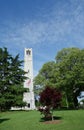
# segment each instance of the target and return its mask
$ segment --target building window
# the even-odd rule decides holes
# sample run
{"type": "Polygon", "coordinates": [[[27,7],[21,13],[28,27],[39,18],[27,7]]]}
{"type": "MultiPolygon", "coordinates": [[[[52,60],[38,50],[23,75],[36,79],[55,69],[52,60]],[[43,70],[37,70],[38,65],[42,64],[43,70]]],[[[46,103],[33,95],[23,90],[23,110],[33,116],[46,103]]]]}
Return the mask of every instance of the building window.
{"type": "Polygon", "coordinates": [[[31,55],[31,51],[29,50],[27,50],[26,53],[27,55],[31,55]]]}
{"type": "Polygon", "coordinates": [[[30,103],[28,103],[28,108],[30,108],[30,103]]]}
{"type": "Polygon", "coordinates": [[[29,75],[30,71],[28,68],[28,73],[29,75]]]}

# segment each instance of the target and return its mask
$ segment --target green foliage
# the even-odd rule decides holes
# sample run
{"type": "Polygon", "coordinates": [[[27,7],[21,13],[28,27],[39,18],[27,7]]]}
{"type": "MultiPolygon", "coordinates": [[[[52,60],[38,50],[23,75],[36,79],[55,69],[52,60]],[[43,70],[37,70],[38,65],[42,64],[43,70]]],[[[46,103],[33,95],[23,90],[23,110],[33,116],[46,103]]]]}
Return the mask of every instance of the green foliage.
{"type": "Polygon", "coordinates": [[[26,91],[22,86],[22,84],[24,80],[27,77],[24,77],[25,72],[21,69],[21,65],[23,61],[20,61],[19,59],[19,55],[17,55],[14,57],[11,56],[7,50],[7,48],[0,48],[0,110],[10,109],[11,107],[12,106],[16,106],[14,105],[20,106],[20,102],[22,104],[23,101],[22,100],[23,92],[26,91]]]}
{"type": "Polygon", "coordinates": [[[58,84],[65,93],[67,101],[67,107],[74,107],[78,106],[77,99],[78,94],[79,96],[80,91],[84,90],[84,72],[83,74],[84,70],[84,51],[77,48],[66,48],[68,49],[64,49],[58,53],[57,58],[56,56],[56,61],[58,66],[59,76],[57,80],[58,80],[58,84]]]}
{"type": "MultiPolygon", "coordinates": [[[[54,61],[49,62],[45,63],[39,72],[39,74],[35,77],[34,82],[34,86],[37,85],[44,86],[42,87],[49,86],[53,86],[54,87],[56,82],[56,78],[54,74],[55,70],[56,66],[55,68],[56,65],[54,61]]],[[[42,91],[42,88],[41,89],[42,91]]]]}
{"type": "Polygon", "coordinates": [[[64,95],[63,98],[66,98],[62,100],[66,101],[66,106],[69,107],[77,107],[78,105],[77,96],[78,96],[80,92],[84,90],[84,49],[82,50],[81,50],[78,48],[65,48],[63,49],[57,53],[57,55],[55,59],[56,59],[56,62],[49,62],[44,64],[35,79],[35,84],[39,84],[44,86],[47,85],[58,88],[62,91],[63,95],[64,95]]]}

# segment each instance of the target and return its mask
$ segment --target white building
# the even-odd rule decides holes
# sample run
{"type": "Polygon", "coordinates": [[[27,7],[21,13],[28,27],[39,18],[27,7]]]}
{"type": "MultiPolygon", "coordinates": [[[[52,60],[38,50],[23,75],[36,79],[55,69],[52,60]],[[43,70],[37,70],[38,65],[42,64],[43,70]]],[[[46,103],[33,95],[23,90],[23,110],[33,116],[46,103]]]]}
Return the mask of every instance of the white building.
{"type": "Polygon", "coordinates": [[[84,101],[84,91],[81,91],[80,94],[81,95],[77,97],[78,103],[80,103],[83,99],[84,101]]]}
{"type": "Polygon", "coordinates": [[[25,75],[27,78],[24,83],[24,88],[28,88],[30,90],[28,92],[24,93],[23,102],[24,100],[27,104],[25,107],[26,110],[31,110],[35,109],[35,102],[34,98],[33,85],[33,60],[32,49],[28,48],[25,48],[24,61],[24,71],[27,72],[25,75]]]}

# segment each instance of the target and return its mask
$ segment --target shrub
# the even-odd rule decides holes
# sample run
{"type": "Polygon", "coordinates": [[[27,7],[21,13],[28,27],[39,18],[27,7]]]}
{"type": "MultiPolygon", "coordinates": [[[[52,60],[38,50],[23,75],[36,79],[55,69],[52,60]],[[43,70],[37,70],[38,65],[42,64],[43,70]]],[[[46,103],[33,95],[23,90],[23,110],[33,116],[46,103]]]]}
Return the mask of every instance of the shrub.
{"type": "Polygon", "coordinates": [[[42,105],[43,106],[38,108],[38,110],[42,113],[40,114],[44,114],[44,117],[47,118],[52,117],[53,120],[53,109],[56,108],[60,107],[61,103],[62,95],[61,94],[56,88],[46,87],[40,94],[40,102],[42,105]]]}

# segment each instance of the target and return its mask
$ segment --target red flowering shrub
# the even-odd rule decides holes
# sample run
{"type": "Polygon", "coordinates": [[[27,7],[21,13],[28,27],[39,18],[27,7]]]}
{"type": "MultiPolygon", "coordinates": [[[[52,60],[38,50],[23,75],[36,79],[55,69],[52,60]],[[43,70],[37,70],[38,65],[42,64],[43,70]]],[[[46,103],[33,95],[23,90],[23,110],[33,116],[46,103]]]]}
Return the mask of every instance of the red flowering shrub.
{"type": "Polygon", "coordinates": [[[59,107],[60,105],[61,100],[62,96],[60,92],[55,88],[46,87],[40,94],[40,103],[41,103],[43,107],[39,107],[38,109],[43,115],[44,113],[45,118],[50,117],[48,116],[52,116],[52,113],[53,109],[59,107]]]}

